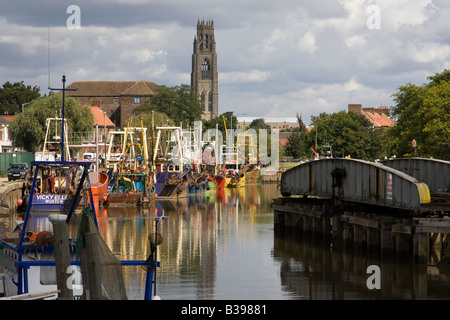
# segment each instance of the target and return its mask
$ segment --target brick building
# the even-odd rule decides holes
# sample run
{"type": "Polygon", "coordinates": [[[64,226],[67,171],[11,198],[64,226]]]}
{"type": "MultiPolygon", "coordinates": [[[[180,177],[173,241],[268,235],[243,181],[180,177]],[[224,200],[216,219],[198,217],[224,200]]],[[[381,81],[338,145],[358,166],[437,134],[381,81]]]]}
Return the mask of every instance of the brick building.
{"type": "Polygon", "coordinates": [[[158,87],[154,82],[141,80],[143,81],[77,81],[67,86],[67,89],[76,89],[76,91],[66,91],[66,95],[76,98],[82,105],[97,106],[106,112],[107,117],[118,127],[122,127],[126,126],[128,117],[133,116],[133,110],[138,106],[142,104],[157,93],[158,87]]]}

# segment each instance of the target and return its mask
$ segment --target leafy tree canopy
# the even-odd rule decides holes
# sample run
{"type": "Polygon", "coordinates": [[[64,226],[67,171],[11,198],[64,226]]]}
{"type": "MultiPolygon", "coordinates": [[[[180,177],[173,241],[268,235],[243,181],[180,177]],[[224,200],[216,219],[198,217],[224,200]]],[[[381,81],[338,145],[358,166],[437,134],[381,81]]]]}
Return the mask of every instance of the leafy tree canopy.
{"type": "Polygon", "coordinates": [[[362,115],[352,112],[341,111],[341,112],[331,114],[323,113],[316,117],[312,116],[312,130],[309,132],[302,127],[302,133],[298,132],[294,132],[289,139],[286,149],[286,154],[298,158],[313,158],[313,153],[310,148],[314,149],[317,141],[317,153],[323,155],[322,146],[331,146],[333,150],[334,155],[339,157],[348,156],[360,159],[373,160],[379,156],[379,148],[380,150],[378,135],[369,121],[362,115]]]}
{"type": "Polygon", "coordinates": [[[3,84],[2,88],[0,88],[0,114],[10,114],[10,115],[18,113],[22,111],[22,105],[28,103],[37,98],[40,97],[40,89],[36,86],[32,87],[29,85],[25,85],[23,81],[14,83],[7,82],[3,84]]]}
{"type": "Polygon", "coordinates": [[[163,86],[159,86],[158,90],[158,94],[153,97],[138,107],[133,110],[140,115],[154,111],[164,113],[178,125],[181,123],[189,123],[191,126],[196,120],[200,120],[202,114],[200,102],[198,98],[189,85],[184,85],[171,87],[163,86]]]}
{"type": "Polygon", "coordinates": [[[218,130],[222,132],[225,136],[225,125],[227,130],[232,128],[236,130],[238,121],[236,116],[233,115],[233,112],[226,112],[224,113],[223,113],[217,117],[210,120],[203,120],[203,128],[204,130],[211,129],[215,129],[217,125],[218,130]]]}
{"type": "Polygon", "coordinates": [[[427,78],[430,81],[419,86],[410,83],[400,86],[394,95],[395,106],[391,108],[392,115],[397,119],[397,126],[388,129],[384,146],[389,154],[399,157],[408,157],[412,156],[431,157],[438,158],[444,160],[450,160],[450,151],[448,147],[450,143],[450,70],[445,70],[427,78]],[[412,143],[412,139],[416,140],[417,149],[413,150],[412,143]]]}
{"type": "Polygon", "coordinates": [[[307,158],[311,153],[310,148],[310,144],[308,135],[309,135],[306,127],[303,121],[301,116],[297,114],[297,121],[299,125],[298,128],[293,128],[288,131],[292,131],[292,134],[289,136],[287,145],[284,149],[284,153],[286,156],[290,156],[295,159],[302,158],[307,158]]]}
{"type": "Polygon", "coordinates": [[[268,130],[269,133],[270,131],[270,126],[267,124],[263,118],[257,118],[259,119],[255,119],[249,124],[249,128],[254,129],[255,129],[257,133],[259,129],[263,129],[268,130]]]}
{"type": "MultiPolygon", "coordinates": [[[[45,137],[46,129],[46,122],[47,118],[61,117],[62,103],[62,94],[58,93],[36,99],[24,110],[24,114],[19,114],[11,121],[9,126],[12,138],[14,140],[17,147],[21,147],[30,152],[38,151],[38,148],[42,147],[45,137]]],[[[94,119],[90,109],[86,106],[82,106],[76,99],[66,96],[65,101],[64,116],[68,124],[68,128],[69,132],[92,132],[94,119]]],[[[58,132],[61,133],[61,128],[57,128],[58,132]]]]}

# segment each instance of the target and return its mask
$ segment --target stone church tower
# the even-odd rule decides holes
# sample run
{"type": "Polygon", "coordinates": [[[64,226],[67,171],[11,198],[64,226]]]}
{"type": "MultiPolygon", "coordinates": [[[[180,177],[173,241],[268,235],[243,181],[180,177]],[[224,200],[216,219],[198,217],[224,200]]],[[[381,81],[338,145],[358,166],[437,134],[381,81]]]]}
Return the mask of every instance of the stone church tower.
{"type": "Polygon", "coordinates": [[[202,111],[203,113],[202,118],[208,120],[218,117],[218,81],[217,62],[216,45],[214,35],[214,21],[201,21],[199,20],[197,24],[197,34],[194,38],[193,47],[191,80],[191,87],[201,100],[202,111]]]}

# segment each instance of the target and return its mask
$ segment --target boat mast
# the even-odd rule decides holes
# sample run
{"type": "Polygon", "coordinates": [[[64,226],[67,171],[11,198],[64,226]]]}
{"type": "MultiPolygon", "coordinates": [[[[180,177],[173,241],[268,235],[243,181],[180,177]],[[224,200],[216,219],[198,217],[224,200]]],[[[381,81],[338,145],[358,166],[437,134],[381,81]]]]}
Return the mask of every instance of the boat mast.
{"type": "Polygon", "coordinates": [[[62,77],[63,88],[62,89],[56,88],[48,88],[51,90],[62,91],[63,95],[62,104],[62,121],[61,148],[61,161],[65,161],[64,156],[64,126],[65,120],[64,122],[65,108],[65,91],[75,91],[78,89],[66,89],[65,86],[66,78],[64,74],[62,77]]]}

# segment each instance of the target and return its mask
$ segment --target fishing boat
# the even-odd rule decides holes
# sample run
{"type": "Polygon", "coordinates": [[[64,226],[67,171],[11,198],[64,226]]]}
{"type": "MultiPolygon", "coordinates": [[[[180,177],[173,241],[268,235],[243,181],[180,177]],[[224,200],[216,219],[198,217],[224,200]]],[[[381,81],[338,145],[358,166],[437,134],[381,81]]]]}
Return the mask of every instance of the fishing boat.
{"type": "MultiPolygon", "coordinates": [[[[94,206],[99,206],[104,197],[107,196],[107,191],[109,179],[109,177],[106,173],[102,172],[89,172],[92,195],[93,195],[94,206]]],[[[88,199],[87,198],[88,202],[90,201],[89,197],[88,199]]]]}
{"type": "Polygon", "coordinates": [[[181,127],[167,126],[156,127],[157,131],[153,152],[152,162],[154,169],[155,193],[157,194],[157,199],[180,197],[186,197],[189,193],[189,187],[188,182],[190,169],[189,162],[189,158],[185,156],[186,148],[183,144],[184,139],[183,135],[183,131],[181,127]]]}
{"type": "MultiPolygon", "coordinates": [[[[89,278],[83,273],[87,271],[86,261],[90,258],[83,258],[83,250],[86,250],[86,234],[95,235],[101,255],[95,256],[90,256],[91,261],[96,258],[98,265],[115,271],[107,271],[108,279],[102,279],[101,292],[96,296],[102,299],[126,299],[125,289],[121,269],[124,265],[141,265],[147,267],[147,286],[151,286],[154,282],[153,273],[157,265],[155,260],[118,260],[102,240],[97,227],[96,213],[91,186],[89,179],[90,162],[66,162],[62,161],[42,162],[33,161],[35,169],[26,212],[23,219],[16,221],[14,231],[20,236],[0,239],[0,262],[5,273],[0,274],[0,300],[19,299],[58,299],[65,290],[64,299],[90,299],[86,292],[85,281],[80,279],[89,278]],[[70,166],[82,167],[83,171],[68,211],[43,215],[31,215],[34,191],[38,181],[38,172],[50,165],[54,167],[59,165],[63,167],[70,166]],[[56,222],[66,227],[72,223],[77,205],[83,197],[91,199],[84,203],[77,238],[66,239],[67,246],[60,244],[60,238],[55,237],[56,222]],[[66,273],[60,270],[61,261],[56,261],[63,250],[67,250],[68,263],[66,273]],[[73,278],[68,275],[61,281],[63,274],[71,274],[73,278]],[[39,219],[38,223],[29,223],[34,219],[39,219]]],[[[151,299],[151,288],[146,287],[146,299],[151,299]]]]}
{"type": "MultiPolygon", "coordinates": [[[[162,239],[158,239],[157,224],[162,217],[155,218],[156,225],[155,237],[149,237],[151,244],[151,253],[147,260],[133,260],[119,261],[111,251],[101,237],[98,231],[92,187],[89,177],[90,162],[65,161],[63,152],[59,161],[32,161],[34,171],[23,220],[18,222],[14,231],[19,232],[19,237],[0,239],[0,262],[5,272],[0,275],[1,284],[0,291],[1,299],[26,299],[34,297],[42,297],[52,299],[59,297],[60,293],[67,299],[83,298],[106,299],[125,299],[126,295],[122,273],[121,269],[123,265],[139,265],[145,267],[147,271],[145,294],[145,299],[152,299],[152,285],[156,285],[156,248],[162,239]],[[30,223],[34,197],[39,183],[43,184],[41,170],[56,169],[65,169],[72,173],[74,178],[70,183],[76,185],[75,192],[71,198],[69,209],[65,215],[61,212],[47,215],[51,225],[44,223],[32,226],[30,223]],[[68,226],[83,195],[85,199],[90,198],[85,203],[79,225],[77,239],[68,239],[68,226]],[[92,265],[96,265],[103,270],[108,270],[102,275],[98,285],[92,265]],[[70,267],[74,267],[75,280],[68,275],[70,267]],[[72,282],[81,278],[79,265],[83,274],[83,283],[72,282]],[[59,230],[59,234],[52,234],[50,228],[59,230]],[[88,253],[89,248],[94,248],[96,253],[88,253]],[[75,173],[80,173],[79,179],[75,173]]],[[[105,181],[99,181],[99,189],[104,188],[105,181]]],[[[63,76],[63,98],[65,90],[65,76],[63,76]]],[[[62,113],[64,116],[64,97],[63,99],[62,113]]],[[[65,189],[70,189],[67,183],[65,189]]],[[[64,150],[64,141],[61,148],[64,150]]],[[[67,201],[63,205],[69,205],[67,201]]]]}
{"type": "MultiPolygon", "coordinates": [[[[31,208],[31,212],[44,212],[48,213],[57,212],[67,212],[74,201],[75,191],[78,185],[83,169],[81,165],[75,165],[76,162],[71,161],[62,166],[59,162],[49,161],[40,162],[39,171],[36,164],[32,165],[32,169],[25,182],[22,197],[19,203],[18,211],[25,211],[31,198],[33,204],[31,208]],[[33,172],[38,172],[37,181],[33,187],[33,172]]],[[[109,177],[105,173],[89,172],[89,175],[94,206],[98,206],[101,199],[106,193],[109,177]]],[[[90,198],[85,200],[89,202],[90,198]]]]}
{"type": "Polygon", "coordinates": [[[129,118],[126,130],[122,131],[114,131],[110,133],[110,141],[105,163],[110,180],[107,189],[107,196],[104,198],[103,205],[108,206],[121,206],[150,205],[154,200],[154,188],[148,164],[147,137],[147,129],[143,127],[142,117],[140,120],[140,127],[131,127],[129,118]],[[120,142],[115,145],[114,140],[118,135],[120,142]]]}
{"type": "Polygon", "coordinates": [[[198,194],[206,192],[209,188],[208,182],[207,180],[208,174],[206,170],[196,173],[192,174],[190,178],[188,183],[189,185],[189,194],[198,194]]]}
{"type": "Polygon", "coordinates": [[[180,198],[185,197],[189,195],[189,174],[190,170],[188,167],[185,171],[181,172],[178,165],[170,164],[166,164],[164,172],[157,172],[157,178],[155,192],[158,194],[157,199],[159,200],[167,198],[180,198]]]}

